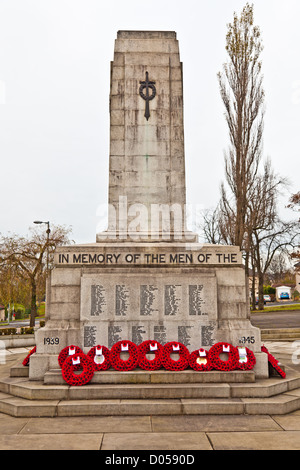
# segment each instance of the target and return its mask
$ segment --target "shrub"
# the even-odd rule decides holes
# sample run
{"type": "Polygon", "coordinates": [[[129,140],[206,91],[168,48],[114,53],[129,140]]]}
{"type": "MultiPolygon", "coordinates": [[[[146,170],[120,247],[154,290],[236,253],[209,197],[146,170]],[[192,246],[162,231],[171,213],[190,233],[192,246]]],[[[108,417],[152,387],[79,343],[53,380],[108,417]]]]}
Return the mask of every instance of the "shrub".
{"type": "Polygon", "coordinates": [[[264,286],[264,294],[269,295],[275,295],[276,293],[276,288],[273,287],[269,285],[270,286],[264,286]]]}
{"type": "Polygon", "coordinates": [[[17,320],[22,319],[26,316],[25,315],[24,311],[20,310],[17,310],[15,313],[15,319],[17,320]]]}
{"type": "Polygon", "coordinates": [[[16,334],[17,331],[16,328],[2,328],[4,329],[0,329],[0,335],[12,335],[16,334]]]}
{"type": "Polygon", "coordinates": [[[21,334],[33,334],[34,332],[34,327],[22,327],[21,330],[21,334]]]}

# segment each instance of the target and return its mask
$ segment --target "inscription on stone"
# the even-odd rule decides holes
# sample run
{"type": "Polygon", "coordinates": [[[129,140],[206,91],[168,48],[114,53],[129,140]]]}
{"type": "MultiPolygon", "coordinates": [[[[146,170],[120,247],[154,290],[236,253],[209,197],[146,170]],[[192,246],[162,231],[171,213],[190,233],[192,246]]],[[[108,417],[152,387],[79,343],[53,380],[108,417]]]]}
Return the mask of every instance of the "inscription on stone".
{"type": "Polygon", "coordinates": [[[165,285],[164,298],[164,314],[167,315],[175,316],[179,312],[181,297],[181,285],[165,285]]]}
{"type": "Polygon", "coordinates": [[[208,273],[197,272],[192,276],[186,276],[185,271],[176,277],[167,270],[156,277],[144,272],[139,275],[128,272],[124,273],[119,270],[116,274],[109,272],[98,273],[88,272],[83,276],[80,303],[81,308],[80,313],[83,324],[82,328],[89,327],[82,330],[82,342],[90,348],[100,343],[110,348],[120,340],[129,340],[137,344],[149,339],[154,339],[163,345],[170,341],[178,341],[193,350],[206,345],[212,345],[215,340],[215,334],[217,317],[215,313],[217,306],[216,278],[208,273]]]}
{"type": "Polygon", "coordinates": [[[64,265],[68,264],[81,265],[116,265],[149,264],[164,265],[168,264],[175,265],[177,264],[182,265],[194,265],[227,264],[225,265],[234,264],[236,265],[242,262],[239,253],[203,253],[198,251],[191,253],[171,253],[167,252],[158,254],[154,253],[139,253],[135,251],[134,252],[116,253],[89,253],[91,252],[65,253],[55,254],[54,261],[54,265],[64,265]]]}
{"type": "Polygon", "coordinates": [[[191,326],[178,326],[178,341],[188,347],[191,343],[191,335],[193,327],[191,326]]]}
{"type": "Polygon", "coordinates": [[[104,312],[104,308],[106,305],[105,288],[101,285],[92,285],[91,288],[91,316],[98,316],[102,313],[104,312]]]}
{"type": "Polygon", "coordinates": [[[203,306],[205,302],[202,297],[203,285],[189,285],[189,315],[206,315],[208,314],[203,311],[203,306]]]}
{"type": "Polygon", "coordinates": [[[84,326],[84,347],[94,347],[96,344],[96,330],[97,330],[96,326],[84,326]]]}
{"type": "Polygon", "coordinates": [[[158,288],[152,285],[141,285],[140,288],[140,315],[146,315],[144,316],[152,315],[153,312],[157,312],[158,310],[157,299],[158,288]]]}
{"type": "Polygon", "coordinates": [[[108,328],[108,348],[111,349],[114,344],[119,341],[123,339],[122,338],[120,335],[122,333],[122,329],[121,326],[109,325],[108,328]]]}
{"type": "Polygon", "coordinates": [[[116,285],[116,297],[115,312],[116,316],[126,316],[128,310],[129,304],[129,292],[128,288],[124,285],[116,285]]]}
{"type": "Polygon", "coordinates": [[[132,340],[135,344],[139,345],[140,344],[146,339],[145,334],[146,336],[146,332],[143,326],[137,325],[139,326],[132,326],[132,340]]]}
{"type": "Polygon", "coordinates": [[[206,325],[201,327],[201,342],[202,346],[204,346],[211,347],[213,344],[213,337],[214,329],[212,326],[206,325]]]}
{"type": "Polygon", "coordinates": [[[154,340],[158,342],[163,345],[166,344],[167,340],[166,329],[166,327],[162,325],[157,325],[159,326],[154,326],[154,340]]]}

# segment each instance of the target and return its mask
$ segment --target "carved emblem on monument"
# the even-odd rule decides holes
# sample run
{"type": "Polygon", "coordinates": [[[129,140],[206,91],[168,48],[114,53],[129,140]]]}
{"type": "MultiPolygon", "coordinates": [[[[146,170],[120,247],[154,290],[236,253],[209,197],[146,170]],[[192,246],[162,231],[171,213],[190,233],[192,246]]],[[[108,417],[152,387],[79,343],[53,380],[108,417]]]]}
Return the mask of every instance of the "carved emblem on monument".
{"type": "Polygon", "coordinates": [[[149,101],[154,99],[156,95],[155,81],[149,81],[148,74],[148,72],[146,72],[146,80],[144,81],[140,81],[140,85],[139,92],[140,96],[146,101],[145,106],[145,113],[144,115],[147,120],[147,122],[150,116],[149,101]],[[151,89],[152,93],[153,94],[149,95],[149,89],[151,89]],[[146,90],[146,94],[144,93],[144,89],[146,90]]]}

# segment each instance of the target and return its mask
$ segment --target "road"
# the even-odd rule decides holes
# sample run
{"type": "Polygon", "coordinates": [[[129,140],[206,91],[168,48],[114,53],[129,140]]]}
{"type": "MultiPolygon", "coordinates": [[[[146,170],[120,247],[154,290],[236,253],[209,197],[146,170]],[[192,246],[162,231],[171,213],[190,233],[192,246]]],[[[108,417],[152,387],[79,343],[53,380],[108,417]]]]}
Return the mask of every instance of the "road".
{"type": "MultiPolygon", "coordinates": [[[[0,326],[0,328],[14,328],[29,327],[30,322],[28,321],[30,320],[13,320],[15,321],[11,321],[7,324],[3,325],[0,326]]],[[[38,326],[39,326],[40,319],[36,319],[38,320],[35,320],[35,325],[38,326]]]]}
{"type": "Polygon", "coordinates": [[[262,329],[275,328],[300,328],[300,310],[286,310],[288,311],[275,312],[269,312],[251,313],[251,323],[256,326],[262,329]]]}
{"type": "Polygon", "coordinates": [[[266,303],[266,307],[279,306],[284,306],[289,305],[298,304],[300,305],[299,301],[287,300],[280,300],[282,301],[268,302],[266,303]]]}

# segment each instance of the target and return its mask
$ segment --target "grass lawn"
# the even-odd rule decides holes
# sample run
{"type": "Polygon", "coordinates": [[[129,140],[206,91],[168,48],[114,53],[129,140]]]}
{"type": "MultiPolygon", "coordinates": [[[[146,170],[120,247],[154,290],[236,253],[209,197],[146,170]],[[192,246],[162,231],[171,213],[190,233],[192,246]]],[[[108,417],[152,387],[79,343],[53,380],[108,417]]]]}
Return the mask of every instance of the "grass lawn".
{"type": "Polygon", "coordinates": [[[251,313],[270,312],[275,311],[284,311],[299,310],[300,312],[300,302],[299,304],[295,304],[278,306],[265,306],[264,310],[251,310],[251,313]]]}

